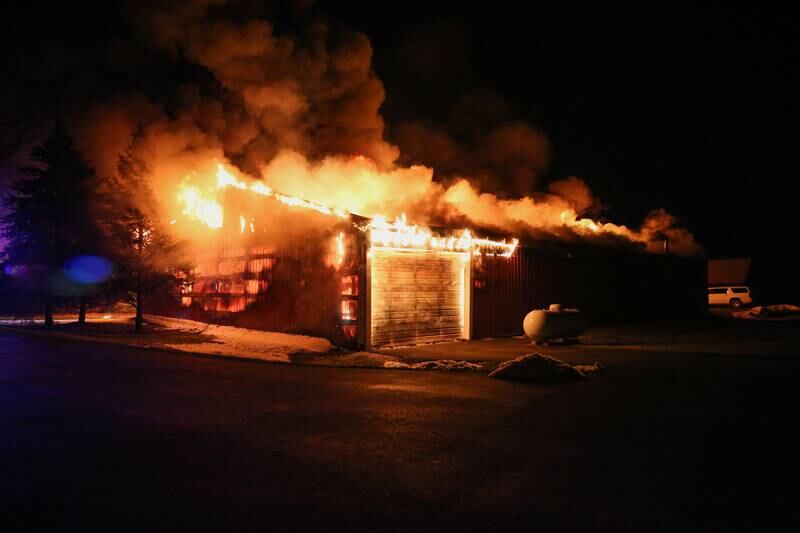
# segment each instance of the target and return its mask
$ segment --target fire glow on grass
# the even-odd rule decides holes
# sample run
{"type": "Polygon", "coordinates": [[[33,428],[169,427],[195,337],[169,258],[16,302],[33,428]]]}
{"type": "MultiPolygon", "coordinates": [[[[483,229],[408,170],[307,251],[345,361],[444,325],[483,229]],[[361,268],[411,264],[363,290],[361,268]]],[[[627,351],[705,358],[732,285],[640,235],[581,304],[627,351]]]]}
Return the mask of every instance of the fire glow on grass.
{"type": "MultiPolygon", "coordinates": [[[[382,215],[375,215],[368,224],[358,228],[369,233],[371,247],[389,249],[393,248],[467,252],[478,254],[484,253],[509,257],[513,254],[518,244],[517,239],[499,241],[475,237],[470,229],[464,229],[460,233],[444,237],[435,235],[429,228],[408,224],[405,213],[390,224],[382,215]]],[[[350,213],[298,198],[277,193],[264,183],[253,181],[249,183],[236,178],[223,164],[217,163],[216,184],[205,192],[196,186],[184,183],[179,190],[178,197],[184,215],[213,229],[222,228],[224,223],[224,208],[216,198],[217,192],[229,188],[252,192],[259,195],[272,197],[286,205],[313,210],[326,215],[347,218],[350,213]]],[[[244,234],[248,224],[251,233],[255,232],[254,224],[239,214],[239,232],[244,234]]],[[[336,239],[337,256],[343,256],[343,234],[339,234],[336,239]]]]}

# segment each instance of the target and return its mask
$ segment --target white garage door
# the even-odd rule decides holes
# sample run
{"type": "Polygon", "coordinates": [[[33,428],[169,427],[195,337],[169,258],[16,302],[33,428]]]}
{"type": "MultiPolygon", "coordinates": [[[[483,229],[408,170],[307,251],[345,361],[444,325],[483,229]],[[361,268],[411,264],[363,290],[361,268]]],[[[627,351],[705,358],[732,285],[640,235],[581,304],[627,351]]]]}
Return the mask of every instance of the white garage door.
{"type": "Polygon", "coordinates": [[[370,269],[370,323],[371,347],[384,347],[453,340],[464,338],[465,306],[465,277],[468,266],[467,254],[448,252],[377,250],[373,249],[370,269]]]}

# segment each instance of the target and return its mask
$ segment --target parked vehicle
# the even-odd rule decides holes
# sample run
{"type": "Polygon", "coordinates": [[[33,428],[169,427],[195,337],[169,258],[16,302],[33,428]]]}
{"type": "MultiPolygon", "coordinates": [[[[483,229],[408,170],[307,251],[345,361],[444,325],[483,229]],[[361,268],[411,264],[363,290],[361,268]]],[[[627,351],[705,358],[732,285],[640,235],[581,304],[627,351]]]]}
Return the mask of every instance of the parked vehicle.
{"type": "Polygon", "coordinates": [[[718,287],[708,287],[708,301],[709,305],[723,305],[738,309],[744,305],[748,305],[752,303],[752,299],[749,287],[743,286],[722,286],[718,287]]]}

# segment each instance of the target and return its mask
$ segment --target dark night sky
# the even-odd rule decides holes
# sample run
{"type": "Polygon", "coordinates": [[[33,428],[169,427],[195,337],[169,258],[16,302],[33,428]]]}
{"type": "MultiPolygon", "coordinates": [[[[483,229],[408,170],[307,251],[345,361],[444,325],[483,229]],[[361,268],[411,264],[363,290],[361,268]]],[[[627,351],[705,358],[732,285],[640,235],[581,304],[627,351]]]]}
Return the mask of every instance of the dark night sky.
{"type": "Polygon", "coordinates": [[[798,109],[797,59],[791,17],[786,13],[722,6],[681,8],[674,4],[587,8],[521,6],[499,2],[468,8],[458,3],[405,2],[395,13],[372,4],[346,12],[330,8],[370,36],[376,50],[375,67],[387,86],[386,116],[390,124],[413,112],[435,115],[462,92],[478,87],[491,87],[507,99],[518,116],[541,127],[552,139],[556,158],[550,174],[554,179],[573,174],[582,177],[608,206],[607,218],[634,225],[653,207],[663,207],[681,217],[713,256],[760,255],[775,251],[784,255],[794,247],[794,221],[797,205],[794,180],[798,109]],[[422,39],[430,53],[417,58],[402,53],[409,40],[422,39]],[[434,63],[424,70],[428,78],[413,77],[415,60],[434,63]]]}
{"type": "MultiPolygon", "coordinates": [[[[468,7],[466,3],[405,1],[401,3],[363,3],[317,2],[318,8],[332,19],[367,34],[374,48],[374,67],[385,85],[387,97],[383,110],[391,140],[393,125],[410,119],[446,123],[456,101],[473,90],[488,89],[506,100],[515,118],[535,125],[550,136],[556,156],[546,180],[576,175],[584,179],[606,206],[606,219],[635,226],[653,208],[663,207],[681,218],[713,256],[774,256],[793,251],[796,202],[794,184],[798,81],[791,15],[766,8],[739,9],[726,4],[703,8],[672,4],[587,8],[562,5],[528,6],[499,2],[468,7]]],[[[93,42],[125,30],[113,7],[66,7],[56,12],[37,8],[33,3],[5,36],[4,47],[44,35],[55,42],[93,42]]]]}

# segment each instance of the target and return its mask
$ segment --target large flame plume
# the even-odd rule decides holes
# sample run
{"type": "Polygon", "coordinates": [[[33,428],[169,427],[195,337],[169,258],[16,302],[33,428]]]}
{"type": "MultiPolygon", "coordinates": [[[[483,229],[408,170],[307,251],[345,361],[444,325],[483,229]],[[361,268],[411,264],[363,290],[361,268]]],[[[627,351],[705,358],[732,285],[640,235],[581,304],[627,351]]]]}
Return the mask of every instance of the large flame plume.
{"type": "MultiPolygon", "coordinates": [[[[373,244],[389,247],[413,247],[461,251],[488,247],[498,250],[501,255],[511,255],[518,242],[518,236],[528,234],[589,239],[609,238],[661,248],[664,237],[670,238],[672,250],[685,254],[695,253],[697,246],[688,232],[676,226],[674,221],[665,211],[654,212],[639,230],[582,217],[576,208],[592,197],[583,181],[573,178],[557,183],[550,190],[561,190],[561,195],[552,193],[535,198],[499,199],[494,195],[480,192],[464,178],[446,186],[434,181],[432,169],[421,166],[381,170],[377,164],[363,156],[349,157],[330,157],[314,164],[296,152],[285,152],[263,167],[260,178],[249,177],[228,163],[215,162],[208,166],[214,175],[201,180],[196,172],[183,177],[176,196],[181,214],[212,229],[222,228],[226,208],[235,211],[240,208],[223,194],[226,189],[245,191],[252,196],[270,198],[283,204],[338,218],[345,218],[351,213],[371,218],[368,226],[373,244]],[[428,225],[452,227],[465,222],[466,227],[443,236],[435,234],[428,225]],[[479,230],[516,235],[505,240],[494,240],[475,236],[479,230]],[[277,185],[292,193],[277,192],[277,185]],[[577,205],[571,198],[582,198],[577,205]],[[409,214],[414,222],[409,224],[409,214]]],[[[236,212],[240,233],[254,232],[254,223],[243,213],[236,212]]],[[[269,210],[269,204],[263,204],[263,209],[269,210]]]]}
{"type": "MultiPolygon", "coordinates": [[[[586,183],[574,176],[550,183],[547,191],[535,191],[536,180],[546,173],[549,142],[542,134],[520,123],[494,128],[472,158],[463,153],[453,155],[442,177],[428,165],[399,163],[410,159],[426,161],[424,148],[450,154],[453,146],[420,142],[420,149],[403,151],[386,140],[380,108],[384,100],[384,87],[372,68],[372,46],[365,35],[328,24],[319,16],[293,34],[281,35],[255,3],[226,0],[192,0],[178,3],[130,2],[125,9],[135,43],[169,61],[205,72],[207,80],[162,87],[157,95],[133,88],[105,96],[82,113],[80,141],[100,174],[114,174],[117,157],[138,125],[145,126],[141,149],[148,154],[155,189],[171,226],[202,244],[207,232],[233,226],[241,234],[295,230],[303,224],[299,215],[285,228],[269,219],[270,205],[278,203],[315,216],[341,218],[353,213],[373,219],[373,235],[383,234],[389,244],[395,239],[421,239],[431,248],[480,246],[481,240],[510,246],[514,239],[548,238],[631,244],[660,250],[665,237],[676,254],[694,254],[702,251],[691,235],[663,210],[653,211],[637,229],[585,217],[594,199],[586,183]],[[507,173],[513,184],[503,191],[486,176],[486,172],[507,173]],[[432,231],[430,227],[454,228],[446,236],[432,231]]],[[[415,139],[432,139],[413,128],[405,132],[406,147],[415,139]]]]}
{"type": "MultiPolygon", "coordinates": [[[[192,176],[187,176],[178,191],[177,200],[182,215],[214,230],[224,228],[225,207],[218,197],[219,193],[229,188],[252,193],[259,196],[270,197],[283,204],[343,219],[348,217],[350,211],[329,207],[297,197],[275,192],[261,181],[247,180],[237,177],[223,163],[216,163],[216,183],[204,189],[192,183],[192,176]]],[[[519,241],[513,238],[511,242],[474,237],[468,228],[460,231],[458,235],[440,236],[434,234],[429,228],[409,224],[404,213],[390,224],[383,215],[377,214],[366,224],[361,225],[359,229],[369,232],[372,247],[386,248],[416,248],[449,251],[466,251],[478,253],[486,249],[503,256],[512,255],[519,241]]],[[[240,234],[255,232],[255,224],[240,212],[238,216],[240,234]]],[[[340,258],[343,254],[343,233],[336,237],[336,255],[340,258]]],[[[229,207],[235,209],[235,204],[229,207]]]]}

